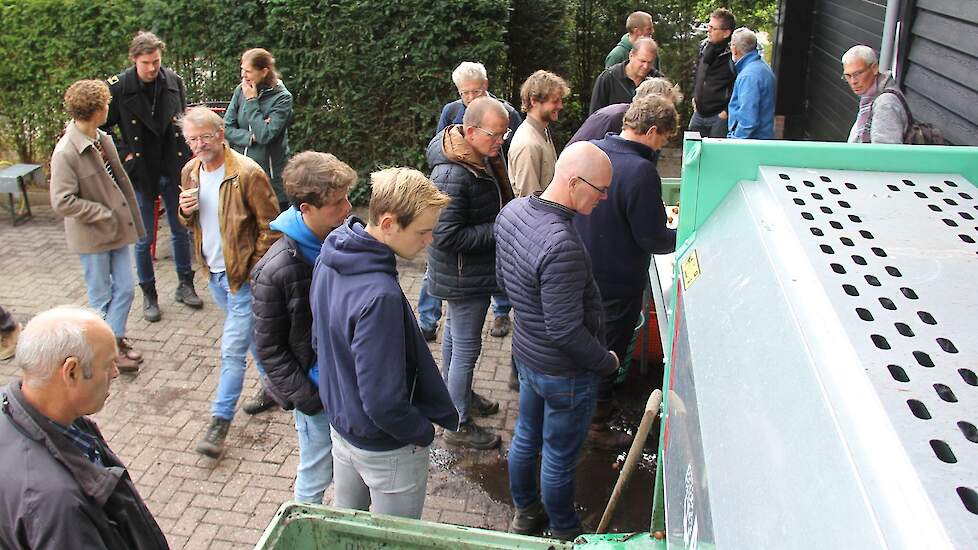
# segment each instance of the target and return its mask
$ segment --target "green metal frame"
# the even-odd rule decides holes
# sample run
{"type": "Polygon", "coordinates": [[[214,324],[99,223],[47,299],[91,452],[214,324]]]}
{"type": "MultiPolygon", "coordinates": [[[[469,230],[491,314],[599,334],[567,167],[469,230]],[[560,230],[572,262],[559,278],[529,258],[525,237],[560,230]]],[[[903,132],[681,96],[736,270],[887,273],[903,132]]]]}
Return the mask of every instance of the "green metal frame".
{"type": "MultiPolygon", "coordinates": [[[[679,223],[674,277],[678,282],[678,261],[694,243],[696,231],[703,225],[729,192],[739,182],[756,180],[759,166],[767,166],[864,171],[956,174],[978,183],[978,147],[859,144],[824,142],[741,140],[700,138],[698,133],[687,133],[684,142],[680,199],[681,213],[679,223]]],[[[665,513],[662,471],[664,431],[668,420],[672,340],[675,328],[674,315],[669,321],[668,341],[663,343],[664,359],[663,398],[658,455],[659,459],[655,482],[651,531],[665,531],[665,513]]],[[[676,299],[673,295],[666,298],[671,303],[676,299]]],[[[669,309],[674,311],[673,304],[669,304],[669,309]]]]}

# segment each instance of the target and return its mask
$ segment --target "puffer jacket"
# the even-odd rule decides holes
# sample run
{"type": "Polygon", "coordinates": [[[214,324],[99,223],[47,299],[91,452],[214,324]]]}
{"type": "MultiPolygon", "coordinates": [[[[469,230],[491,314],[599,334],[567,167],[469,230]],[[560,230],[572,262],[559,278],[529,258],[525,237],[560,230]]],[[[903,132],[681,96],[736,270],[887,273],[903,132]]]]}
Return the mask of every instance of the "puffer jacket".
{"type": "Polygon", "coordinates": [[[615,371],[617,364],[604,345],[604,312],[600,293],[593,277],[591,258],[572,224],[576,212],[558,204],[532,196],[515,200],[502,210],[495,225],[498,260],[496,265],[497,279],[512,303],[515,314],[512,347],[513,355],[534,371],[553,376],[569,377],[588,372],[604,375],[615,371]]]}
{"type": "MultiPolygon", "coordinates": [[[[279,214],[277,202],[266,175],[254,161],[233,151],[225,143],[225,175],[219,192],[220,232],[228,282],[231,292],[237,292],[249,279],[250,271],[279,237],[280,233],[270,229],[269,225],[279,214]]],[[[198,217],[199,210],[192,212],[190,216],[185,216],[181,210],[179,216],[183,224],[194,230],[194,247],[199,266],[206,271],[207,266],[202,249],[203,237],[198,217]]],[[[181,180],[181,189],[199,188],[199,171],[201,160],[197,157],[183,167],[181,180]]]]}
{"type": "Polygon", "coordinates": [[[513,198],[513,191],[504,165],[500,157],[484,158],[471,148],[464,139],[461,125],[453,125],[436,135],[428,145],[427,158],[431,173],[430,178],[440,190],[451,197],[451,202],[441,212],[433,234],[433,242],[428,248],[428,290],[432,296],[443,299],[456,299],[488,296],[496,293],[494,223],[501,208],[513,198]]]}
{"type": "Polygon", "coordinates": [[[266,173],[274,190],[280,206],[284,209],[288,202],[284,189],[281,175],[290,157],[290,151],[288,139],[288,128],[293,118],[293,96],[280,80],[273,87],[260,89],[255,100],[246,100],[240,85],[236,87],[225,113],[225,137],[234,150],[256,161],[266,173]]]}
{"type": "Polygon", "coordinates": [[[296,408],[307,415],[314,415],[323,409],[317,386],[308,377],[309,370],[315,364],[316,356],[311,341],[312,319],[309,297],[313,265],[299,253],[298,246],[288,235],[283,235],[269,250],[252,271],[253,327],[257,355],[268,378],[266,388],[279,405],[288,410],[296,408]]]}
{"type": "Polygon", "coordinates": [[[25,400],[19,380],[0,390],[0,461],[3,465],[0,475],[0,548],[7,550],[93,548],[109,550],[167,550],[167,540],[139,494],[126,468],[108,446],[95,423],[83,416],[74,421],[73,426],[96,439],[104,467],[96,466],[45,417],[25,400]]]}

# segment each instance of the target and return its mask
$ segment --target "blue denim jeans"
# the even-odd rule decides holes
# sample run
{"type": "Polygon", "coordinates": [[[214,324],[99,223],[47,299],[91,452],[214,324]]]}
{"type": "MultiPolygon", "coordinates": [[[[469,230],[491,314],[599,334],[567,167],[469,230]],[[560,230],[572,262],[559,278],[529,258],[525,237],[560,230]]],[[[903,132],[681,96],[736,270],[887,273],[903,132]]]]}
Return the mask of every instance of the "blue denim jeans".
{"type": "MultiPolygon", "coordinates": [[[[165,207],[168,224],[170,228],[173,255],[177,273],[192,273],[189,234],[187,229],[180,221],[178,215],[180,190],[178,185],[170,182],[167,177],[161,177],[159,187],[160,196],[165,207]]],[[[151,197],[136,190],[136,198],[139,209],[146,231],[146,236],[138,240],[135,245],[136,267],[139,283],[143,284],[155,281],[155,275],[150,250],[151,243],[156,239],[154,219],[155,196],[151,197]]]]}
{"type": "Polygon", "coordinates": [[[294,411],[295,424],[298,436],[299,458],[294,489],[295,500],[302,503],[322,504],[324,492],[333,480],[332,443],[330,433],[331,427],[324,411],[309,416],[296,409],[294,411]]]}
{"type": "Polygon", "coordinates": [[[225,318],[221,340],[221,369],[215,398],[212,404],[212,416],[229,420],[233,418],[238,399],[242,391],[246,365],[246,354],[250,349],[259,373],[264,376],[264,372],[257,359],[252,331],[253,326],[252,309],[252,295],[250,285],[246,283],[236,292],[231,292],[225,272],[210,274],[209,288],[215,301],[225,314],[225,318]]]}
{"type": "Polygon", "coordinates": [[[567,378],[545,375],[532,370],[516,360],[520,383],[519,414],[509,452],[508,465],[511,493],[516,507],[525,509],[541,499],[550,519],[550,529],[566,530],[576,527],[581,523],[574,503],[576,467],[595,407],[598,377],[589,373],[567,378]],[[539,490],[536,465],[542,450],[539,490]]]}
{"type": "Polygon", "coordinates": [[[83,269],[89,305],[93,309],[100,313],[109,325],[117,339],[125,336],[127,320],[134,297],[134,285],[130,247],[127,245],[114,250],[97,253],[79,254],[83,269]]]}
{"type": "Polygon", "coordinates": [[[442,354],[442,373],[453,402],[460,415],[460,421],[464,422],[468,420],[468,411],[471,400],[471,391],[474,368],[481,352],[483,327],[485,322],[490,300],[488,296],[459,300],[448,300],[448,310],[443,337],[442,354]]]}
{"type": "Polygon", "coordinates": [[[725,138],[727,135],[727,119],[721,119],[719,115],[707,117],[702,116],[698,112],[694,112],[689,122],[688,130],[699,132],[702,137],[725,138]]]}
{"type": "MultiPolygon", "coordinates": [[[[437,327],[437,324],[442,315],[442,300],[431,296],[428,292],[428,276],[426,271],[421,284],[418,301],[419,324],[422,329],[431,330],[437,327]]],[[[504,294],[493,296],[493,312],[496,317],[507,316],[512,309],[512,305],[504,294]]]]}

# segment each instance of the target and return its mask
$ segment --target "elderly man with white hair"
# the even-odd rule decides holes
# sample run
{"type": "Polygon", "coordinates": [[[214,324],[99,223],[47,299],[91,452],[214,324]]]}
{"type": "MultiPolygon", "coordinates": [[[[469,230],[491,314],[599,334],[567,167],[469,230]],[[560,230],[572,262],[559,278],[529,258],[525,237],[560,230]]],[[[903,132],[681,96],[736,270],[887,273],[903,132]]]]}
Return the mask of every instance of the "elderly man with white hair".
{"type": "Polygon", "coordinates": [[[30,321],[19,336],[16,354],[23,376],[0,390],[0,464],[0,548],[23,549],[93,548],[127,550],[167,550],[167,541],[139,494],[127,470],[110,448],[94,422],[85,416],[101,411],[113,380],[118,376],[116,339],[111,327],[93,310],[69,305],[42,312],[30,321]]]}
{"type": "Polygon", "coordinates": [[[771,69],[763,60],[757,50],[757,38],[753,31],[744,26],[735,30],[731,37],[730,47],[737,74],[728,108],[728,138],[745,139],[774,139],[775,86],[775,78],[771,69]]]}
{"type": "Polygon", "coordinates": [[[842,56],[843,72],[842,77],[859,98],[859,110],[849,135],[848,143],[903,143],[903,136],[908,123],[907,113],[902,104],[900,90],[889,72],[880,72],[876,52],[870,47],[863,45],[855,45],[842,56]]]}

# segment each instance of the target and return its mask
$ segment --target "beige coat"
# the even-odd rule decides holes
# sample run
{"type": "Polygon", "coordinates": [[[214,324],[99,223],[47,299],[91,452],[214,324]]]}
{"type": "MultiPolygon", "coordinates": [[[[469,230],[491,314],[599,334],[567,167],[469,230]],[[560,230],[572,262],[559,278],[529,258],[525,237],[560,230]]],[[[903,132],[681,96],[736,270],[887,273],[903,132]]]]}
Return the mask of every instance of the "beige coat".
{"type": "Polygon", "coordinates": [[[512,139],[509,154],[509,174],[514,186],[516,193],[519,197],[530,196],[539,191],[545,190],[554,177],[555,167],[557,156],[554,145],[550,137],[546,127],[528,115],[518,128],[512,139]]]}
{"type": "Polygon", "coordinates": [[[53,210],[64,218],[67,244],[70,251],[81,254],[111,251],[133,243],[146,234],[138,209],[132,185],[121,163],[115,146],[111,137],[99,129],[98,138],[108,158],[117,182],[113,181],[106,170],[102,158],[91,139],[80,131],[73,122],[69,122],[64,135],[55,147],[51,161],[50,198],[53,210]]]}

